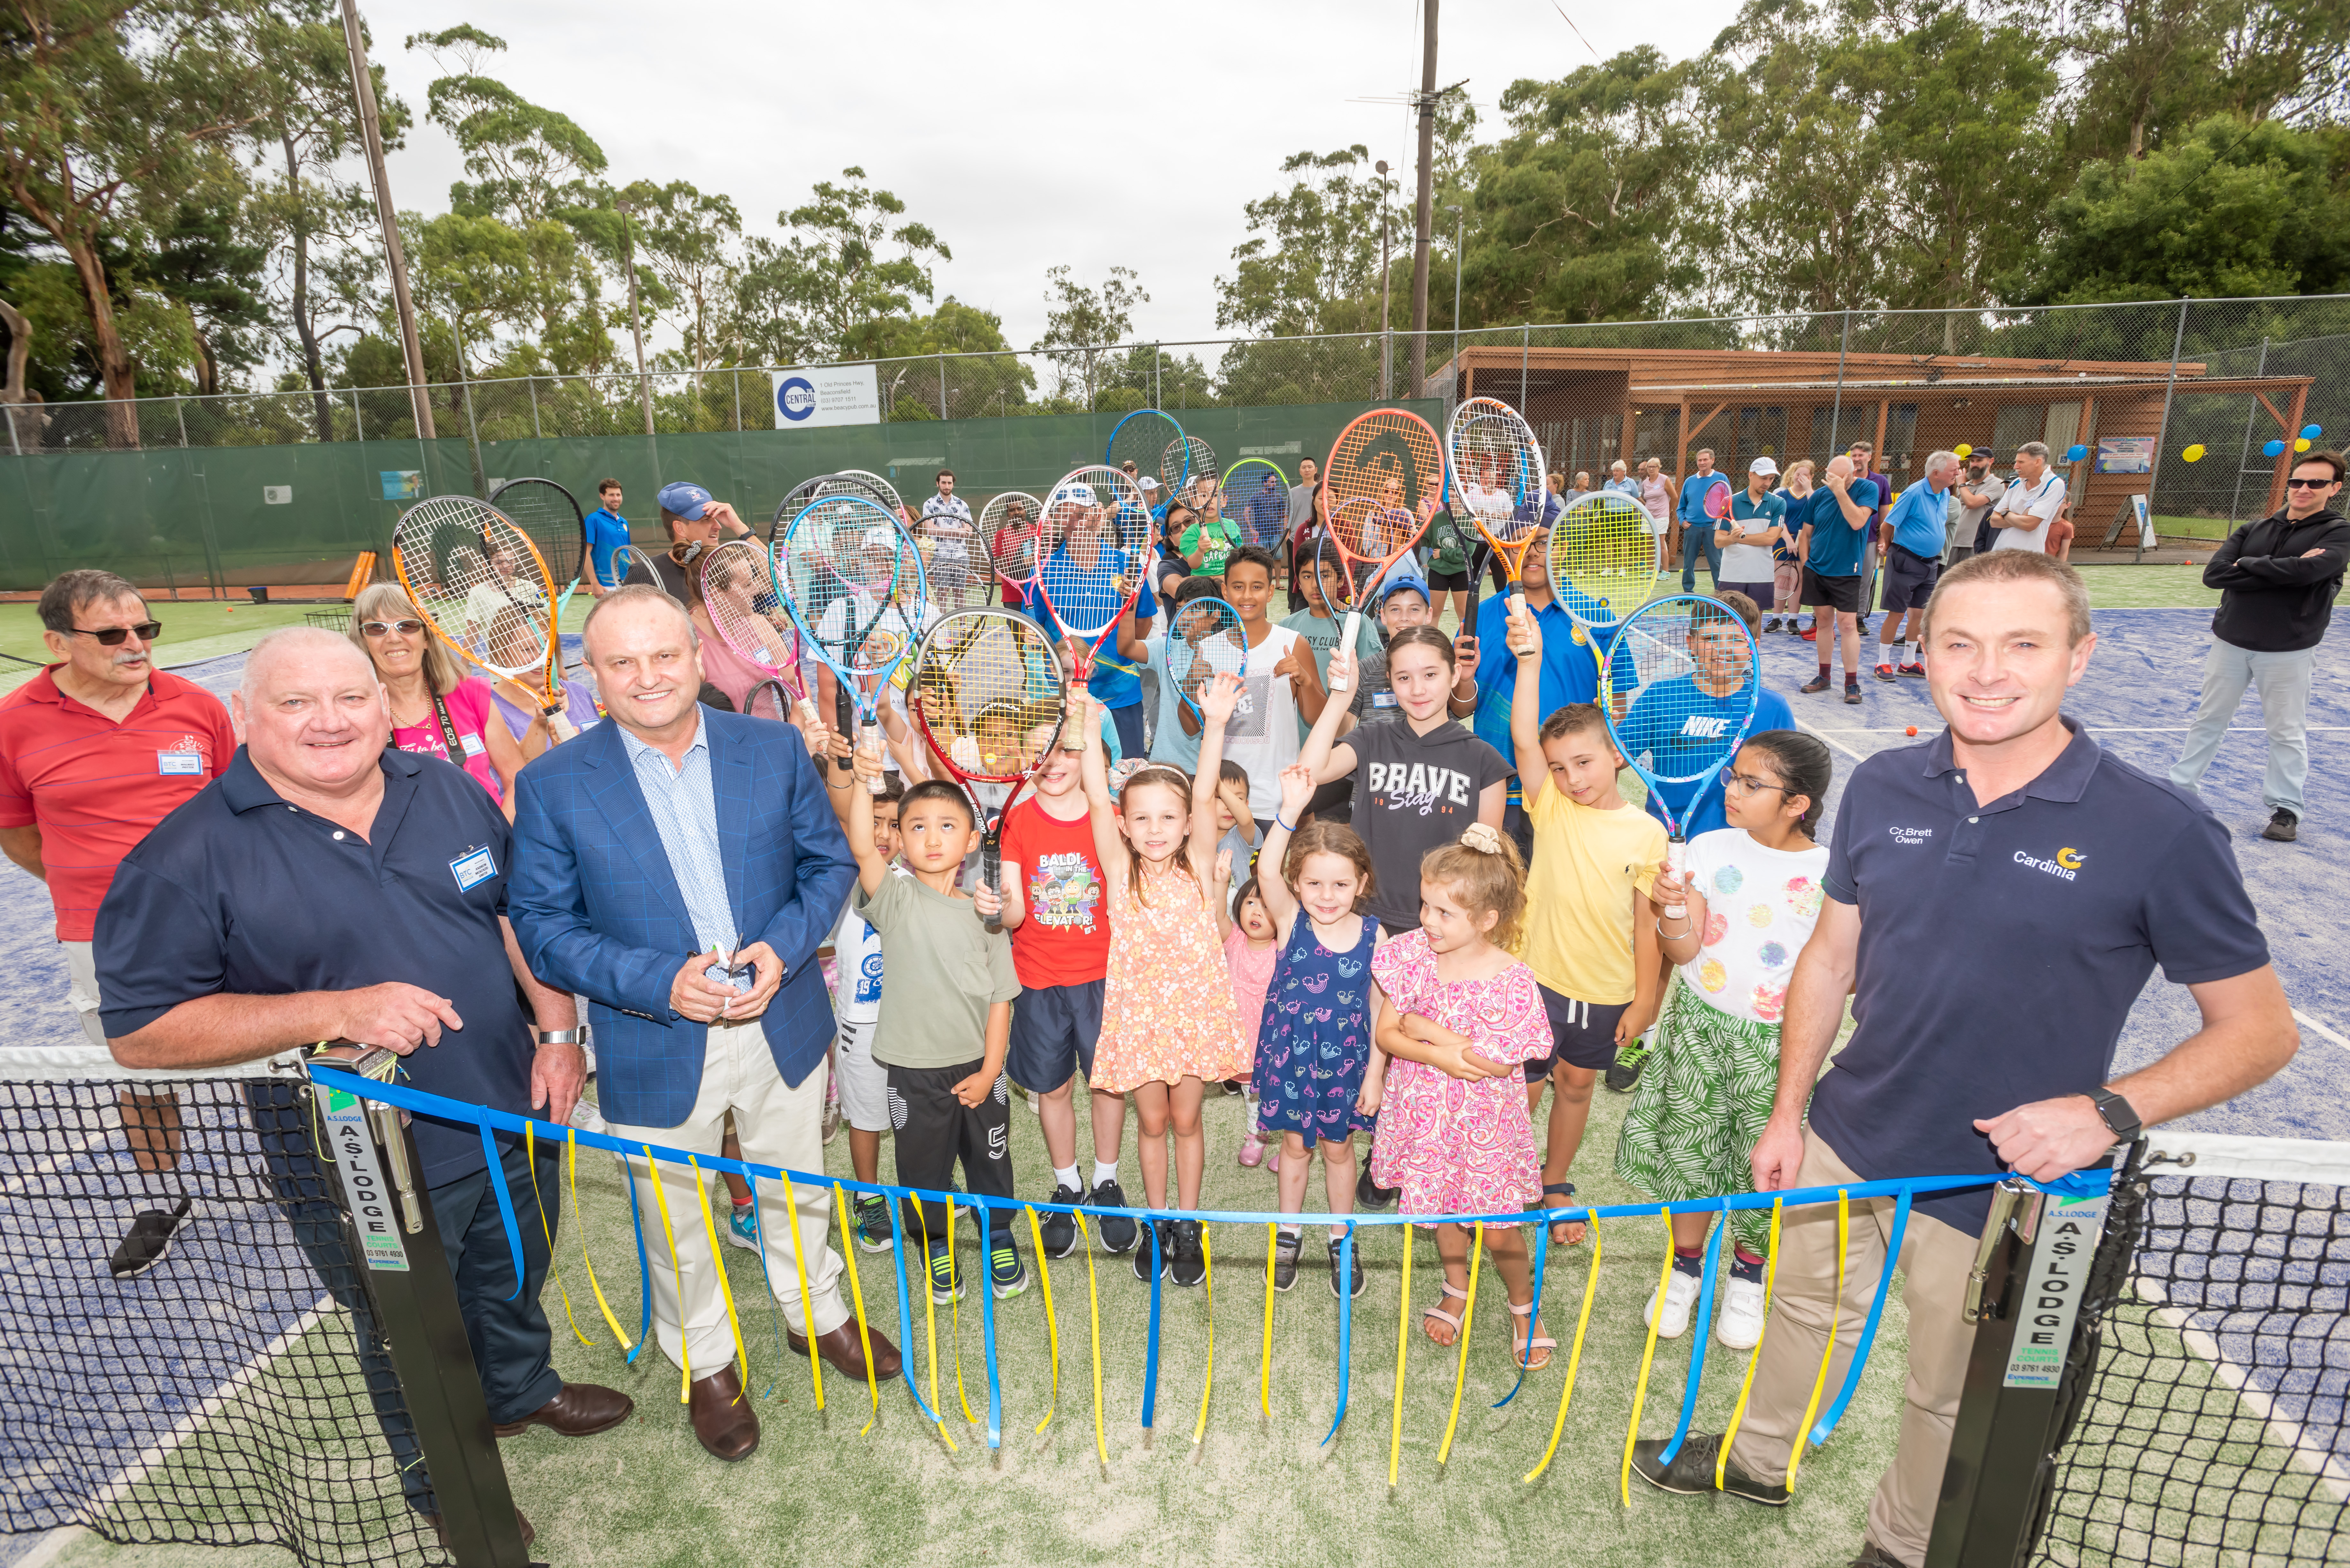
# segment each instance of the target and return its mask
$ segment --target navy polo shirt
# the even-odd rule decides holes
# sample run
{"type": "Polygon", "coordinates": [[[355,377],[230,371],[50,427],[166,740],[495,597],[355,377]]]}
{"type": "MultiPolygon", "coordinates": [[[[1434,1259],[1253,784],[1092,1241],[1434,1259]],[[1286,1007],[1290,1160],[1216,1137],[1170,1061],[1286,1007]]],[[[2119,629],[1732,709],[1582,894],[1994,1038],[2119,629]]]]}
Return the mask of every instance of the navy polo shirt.
{"type": "MultiPolygon", "coordinates": [[[[525,1115],[535,1046],[503,940],[511,829],[498,806],[471,776],[443,760],[388,749],[380,758],[386,791],[367,838],[284,801],[239,747],[222,775],[162,820],[122,862],[97,919],[94,951],[109,1037],[127,1036],[188,1000],[212,994],[275,995],[406,981],[449,998],[464,1024],[402,1059],[407,1082],[432,1094],[525,1115]]],[[[413,1124],[427,1184],[438,1186],[484,1166],[478,1129],[418,1116],[413,1124]]]]}
{"type": "MultiPolygon", "coordinates": [[[[1505,761],[1514,761],[1510,725],[1519,659],[1508,649],[1509,599],[1504,596],[1492,596],[1480,601],[1475,629],[1481,657],[1475,678],[1479,702],[1471,724],[1475,734],[1499,751],[1505,761]]],[[[1599,670],[1590,638],[1554,595],[1550,603],[1538,608],[1528,603],[1543,639],[1539,697],[1542,719],[1568,703],[1596,701],[1599,670]]],[[[1521,785],[1513,774],[1509,801],[1520,805],[1521,785]]]]}
{"type": "MultiPolygon", "coordinates": [[[[1971,1126],[2028,1103],[2095,1090],[2107,1081],[2123,1023],[2157,963],[2179,985],[2224,980],[2263,967],[2271,958],[2224,828],[2193,794],[2112,757],[2070,718],[2071,743],[2040,776],[2019,791],[1981,806],[1956,764],[1948,731],[1922,744],[1877,753],[1854,769],[1838,809],[1824,891],[1860,914],[1854,1033],[1813,1092],[1812,1127],[1866,1179],[2003,1171],[1988,1138],[1971,1126]]],[[[1988,1189],[1918,1202],[1918,1211],[1978,1234],[1990,1209],[1988,1189]]]]}

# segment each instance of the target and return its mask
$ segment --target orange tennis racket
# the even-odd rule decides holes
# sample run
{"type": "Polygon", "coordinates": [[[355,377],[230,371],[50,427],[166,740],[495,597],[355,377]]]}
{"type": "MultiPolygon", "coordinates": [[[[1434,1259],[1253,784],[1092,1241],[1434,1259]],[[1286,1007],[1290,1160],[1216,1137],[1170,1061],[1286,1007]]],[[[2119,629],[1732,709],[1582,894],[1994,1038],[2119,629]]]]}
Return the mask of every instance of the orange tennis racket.
{"type": "Polygon", "coordinates": [[[525,531],[498,509],[470,495],[430,497],[403,513],[395,528],[393,556],[394,570],[412,603],[441,638],[477,664],[531,689],[558,744],[577,733],[565,714],[555,587],[543,559],[525,531]]]}
{"type": "Polygon", "coordinates": [[[1445,455],[1433,429],[1420,417],[1403,410],[1380,408],[1359,416],[1342,430],[1330,452],[1322,480],[1328,543],[1342,563],[1339,585],[1346,616],[1339,647],[1352,649],[1358,635],[1362,605],[1390,566],[1419,541],[1441,498],[1445,455]]]}
{"type": "Polygon", "coordinates": [[[1513,617],[1523,612],[1523,566],[1528,551],[1542,535],[1548,504],[1542,452],[1532,430],[1517,410],[1493,398],[1471,398],[1457,408],[1447,428],[1448,487],[1456,520],[1465,511],[1505,569],[1513,617]]]}

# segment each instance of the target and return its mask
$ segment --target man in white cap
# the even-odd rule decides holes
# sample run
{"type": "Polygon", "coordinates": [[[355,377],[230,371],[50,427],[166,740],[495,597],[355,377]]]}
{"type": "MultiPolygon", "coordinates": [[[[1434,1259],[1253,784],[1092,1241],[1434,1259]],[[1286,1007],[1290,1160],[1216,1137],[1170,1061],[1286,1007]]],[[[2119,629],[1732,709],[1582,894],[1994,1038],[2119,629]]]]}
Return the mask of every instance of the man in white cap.
{"type": "Polygon", "coordinates": [[[1775,597],[1773,545],[1785,535],[1786,501],[1771,488],[1771,482],[1778,476],[1779,467],[1770,456],[1757,456],[1751,464],[1744,489],[1732,494],[1730,516],[1721,520],[1713,533],[1721,561],[1717,581],[1717,592],[1737,591],[1749,596],[1758,607],[1768,607],[1775,597]]]}

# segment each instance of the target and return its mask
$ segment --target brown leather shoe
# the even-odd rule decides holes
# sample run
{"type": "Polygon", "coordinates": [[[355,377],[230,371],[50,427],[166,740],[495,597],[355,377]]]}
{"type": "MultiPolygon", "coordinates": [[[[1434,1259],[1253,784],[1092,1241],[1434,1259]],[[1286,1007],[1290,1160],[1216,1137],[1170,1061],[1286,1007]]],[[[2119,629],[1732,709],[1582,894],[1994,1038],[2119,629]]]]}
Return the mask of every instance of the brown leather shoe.
{"type": "Polygon", "coordinates": [[[695,1434],[706,1450],[718,1459],[731,1462],[746,1459],[757,1447],[761,1437],[758,1420],[743,1394],[738,1370],[732,1364],[715,1375],[694,1381],[689,1388],[689,1415],[695,1434]]]}
{"type": "Polygon", "coordinates": [[[624,1422],[634,1410],[631,1397],[608,1387],[588,1384],[567,1384],[558,1395],[521,1419],[494,1427],[495,1435],[502,1438],[522,1434],[533,1424],[542,1425],[561,1435],[574,1438],[600,1432],[624,1422]]]}
{"type": "MultiPolygon", "coordinates": [[[[843,1375],[860,1383],[866,1379],[867,1367],[856,1324],[852,1319],[816,1337],[816,1348],[826,1362],[843,1375]]],[[[899,1353],[881,1332],[868,1328],[873,1356],[872,1373],[877,1382],[897,1378],[902,1366],[899,1353]]],[[[804,1356],[808,1353],[807,1340],[799,1334],[786,1330],[786,1342],[792,1353],[804,1356]]]]}
{"type": "MultiPolygon", "coordinates": [[[[437,1514],[427,1514],[422,1516],[432,1529],[441,1546],[446,1551],[449,1544],[442,1518],[437,1514]]],[[[535,1529],[517,1507],[515,1511],[515,1520],[520,1531],[524,1545],[527,1547],[535,1541],[535,1529]]]]}

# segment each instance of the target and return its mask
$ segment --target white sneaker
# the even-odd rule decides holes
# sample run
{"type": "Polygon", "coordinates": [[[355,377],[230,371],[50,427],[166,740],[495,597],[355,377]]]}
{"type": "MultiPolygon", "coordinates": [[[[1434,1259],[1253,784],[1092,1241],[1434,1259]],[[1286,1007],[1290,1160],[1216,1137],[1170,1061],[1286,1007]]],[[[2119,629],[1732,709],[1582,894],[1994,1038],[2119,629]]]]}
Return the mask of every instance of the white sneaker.
{"type": "Polygon", "coordinates": [[[1644,1323],[1656,1324],[1659,1338],[1678,1339],[1688,1330],[1694,1307],[1701,1290],[1701,1280],[1677,1268],[1671,1272],[1663,1294],[1663,1315],[1660,1324],[1657,1317],[1657,1301],[1653,1295],[1644,1313],[1644,1323]]]}
{"type": "Polygon", "coordinates": [[[1724,1346],[1738,1350],[1752,1350],[1762,1334],[1765,1318],[1764,1293],[1762,1283],[1732,1276],[1727,1281],[1724,1299],[1717,1315],[1716,1336],[1724,1346]]]}

